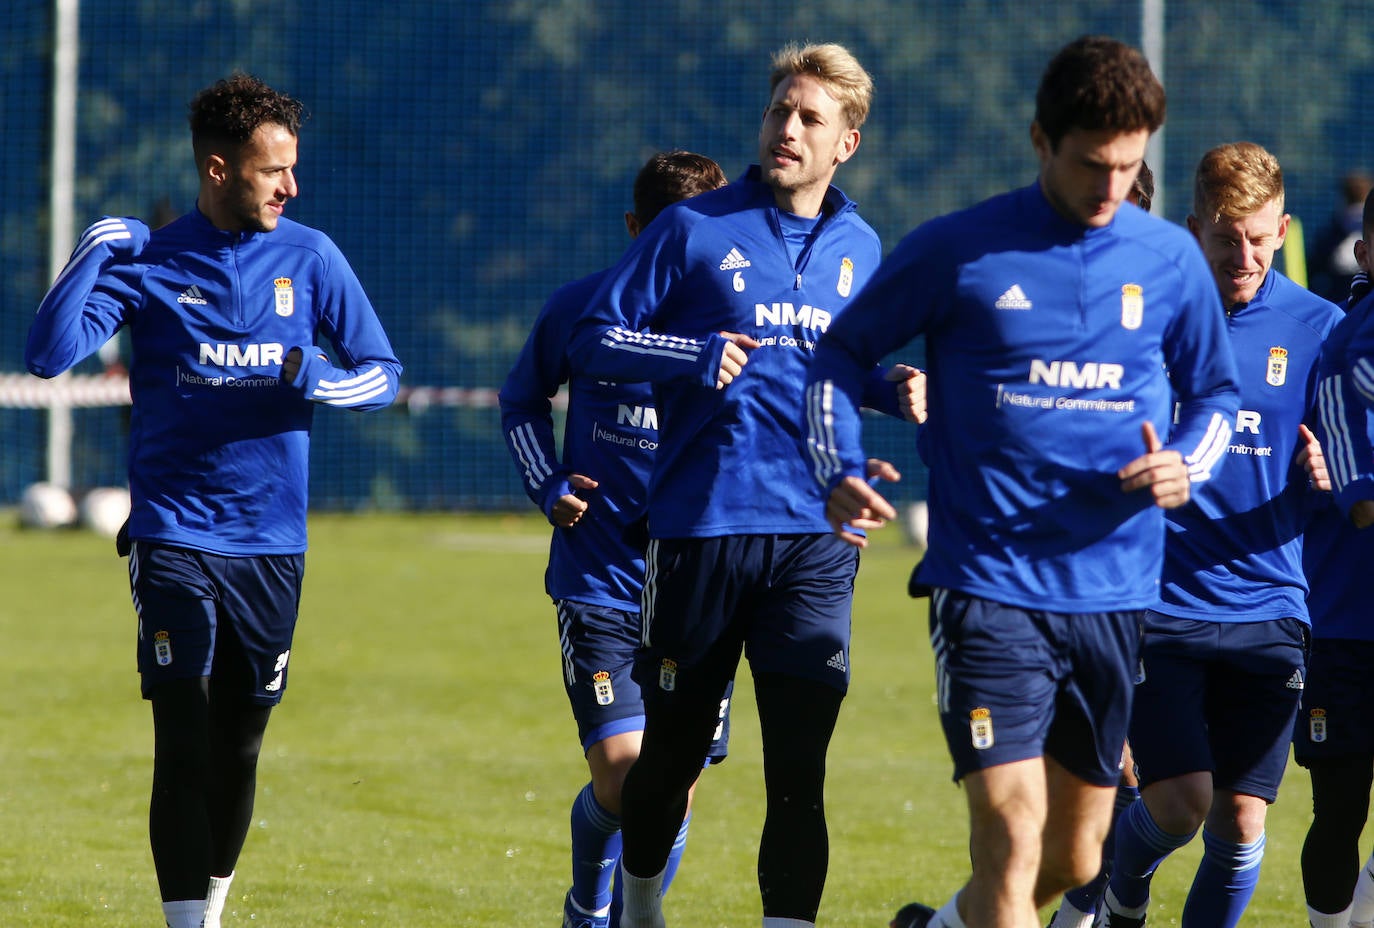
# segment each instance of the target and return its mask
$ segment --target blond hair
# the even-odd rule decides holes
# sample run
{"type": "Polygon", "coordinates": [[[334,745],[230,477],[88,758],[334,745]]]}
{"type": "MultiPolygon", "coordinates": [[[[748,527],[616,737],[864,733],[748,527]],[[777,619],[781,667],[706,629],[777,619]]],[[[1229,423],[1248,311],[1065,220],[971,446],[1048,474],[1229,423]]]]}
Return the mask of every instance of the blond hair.
{"type": "Polygon", "coordinates": [[[1196,217],[1214,222],[1224,219],[1240,219],[1254,214],[1271,201],[1276,202],[1279,213],[1283,212],[1285,195],[1282,171],[1277,159],[1262,146],[1251,142],[1237,142],[1220,145],[1208,151],[1200,161],[1195,174],[1193,211],[1196,217]]]}
{"type": "Polygon", "coordinates": [[[851,129],[859,129],[866,120],[871,104],[873,85],[871,77],[846,48],[835,43],[801,45],[791,43],[773,54],[770,81],[770,94],[786,77],[804,74],[814,76],[825,86],[828,93],[841,105],[842,111],[851,129]]]}

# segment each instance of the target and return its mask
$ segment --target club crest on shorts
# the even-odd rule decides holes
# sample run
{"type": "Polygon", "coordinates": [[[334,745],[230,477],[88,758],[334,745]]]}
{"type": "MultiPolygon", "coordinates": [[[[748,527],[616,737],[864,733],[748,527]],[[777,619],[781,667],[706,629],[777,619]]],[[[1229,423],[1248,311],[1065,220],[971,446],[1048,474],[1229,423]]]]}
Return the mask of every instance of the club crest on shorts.
{"type": "Polygon", "coordinates": [[[840,296],[847,298],[850,294],[852,289],[854,265],[852,261],[848,256],[842,259],[840,267],[840,273],[837,285],[837,291],[840,296]]]}
{"type": "Polygon", "coordinates": [[[610,674],[603,670],[592,674],[592,682],[597,704],[603,706],[610,705],[614,700],[614,694],[610,674]]]}
{"type": "Polygon", "coordinates": [[[279,277],[274,280],[275,306],[276,314],[282,317],[290,317],[294,311],[294,298],[291,278],[279,277]]]}
{"type": "Polygon", "coordinates": [[[1309,714],[1309,740],[1314,743],[1324,743],[1327,738],[1327,713],[1325,709],[1319,708],[1313,708],[1309,714]]]}
{"type": "Polygon", "coordinates": [[[973,747],[978,750],[984,750],[992,747],[994,743],[994,735],[990,708],[982,707],[971,710],[970,715],[971,741],[973,747]]]}
{"type": "Polygon", "coordinates": [[[660,689],[666,692],[671,692],[675,690],[676,683],[677,665],[676,661],[665,658],[660,664],[659,683],[660,689]]]}
{"type": "Polygon", "coordinates": [[[1122,312],[1121,321],[1123,328],[1130,330],[1136,330],[1140,328],[1143,322],[1143,288],[1137,284],[1124,284],[1121,289],[1122,294],[1121,305],[1122,312]]]}
{"type": "Polygon", "coordinates": [[[1276,346],[1270,348],[1266,376],[1266,383],[1275,387],[1283,386],[1286,381],[1286,373],[1289,351],[1285,348],[1276,346]]]}
{"type": "Polygon", "coordinates": [[[169,666],[173,660],[172,650],[170,642],[170,632],[161,630],[154,634],[154,652],[156,661],[159,666],[169,666]]]}

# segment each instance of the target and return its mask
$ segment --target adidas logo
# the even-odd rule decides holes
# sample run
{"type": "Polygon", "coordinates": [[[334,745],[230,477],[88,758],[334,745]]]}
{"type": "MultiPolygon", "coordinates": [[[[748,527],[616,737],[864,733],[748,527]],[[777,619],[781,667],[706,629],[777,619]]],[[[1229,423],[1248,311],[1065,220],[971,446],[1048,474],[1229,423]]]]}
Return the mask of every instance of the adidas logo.
{"type": "Polygon", "coordinates": [[[827,666],[832,668],[841,672],[845,672],[847,667],[844,652],[841,650],[827,660],[827,666]]]}
{"type": "Polygon", "coordinates": [[[199,305],[208,305],[208,300],[206,300],[197,285],[192,285],[180,294],[177,299],[177,303],[199,305]]]}
{"type": "Polygon", "coordinates": [[[1300,669],[1295,669],[1286,684],[1286,688],[1297,690],[1304,690],[1304,680],[1300,669]]]}
{"type": "Polygon", "coordinates": [[[1002,310],[1029,310],[1033,305],[1019,285],[1013,285],[1000,296],[994,303],[995,308],[1002,310]]]}
{"type": "Polygon", "coordinates": [[[732,248],[719,265],[719,270],[735,270],[750,267],[751,265],[750,261],[744,257],[737,248],[732,248]]]}

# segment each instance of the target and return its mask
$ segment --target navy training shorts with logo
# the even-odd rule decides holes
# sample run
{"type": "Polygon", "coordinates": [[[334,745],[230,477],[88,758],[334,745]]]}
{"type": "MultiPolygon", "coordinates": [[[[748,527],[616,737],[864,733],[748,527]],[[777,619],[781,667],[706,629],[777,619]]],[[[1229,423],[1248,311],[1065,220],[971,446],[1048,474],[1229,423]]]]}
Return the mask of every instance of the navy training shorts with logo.
{"type": "Polygon", "coordinates": [[[1300,764],[1306,766],[1312,762],[1350,757],[1369,757],[1374,754],[1374,691],[1374,641],[1318,638],[1312,641],[1305,683],[1293,731],[1294,758],[1300,764]]]}
{"type": "Polygon", "coordinates": [[[954,779],[998,765],[1047,756],[1084,781],[1102,787],[1116,785],[1131,708],[1131,685],[1137,667],[1142,610],[1090,613],[1068,613],[1022,608],[943,588],[933,589],[930,610],[930,636],[936,660],[937,701],[944,732],[954,764],[954,779]]]}
{"type": "Polygon", "coordinates": [[[1214,786],[1274,802],[1286,766],[1296,710],[1303,690],[1308,628],[1297,618],[1243,623],[1185,619],[1151,611],[1146,614],[1142,659],[1142,678],[1138,681],[1130,732],[1131,746],[1141,787],[1192,772],[1211,771],[1214,786]]]}
{"type": "Polygon", "coordinates": [[[648,698],[676,699],[682,692],[703,699],[701,687],[719,688],[734,676],[742,652],[748,659],[754,674],[773,673],[814,680],[844,692],[848,685],[851,605],[859,551],[832,534],[747,535],[651,540],[646,555],[643,644],[634,671],[648,698]]]}
{"type": "Polygon", "coordinates": [[[137,659],[145,699],[160,682],[176,679],[210,677],[217,692],[239,692],[244,701],[267,707],[279,703],[287,684],[288,661],[299,608],[304,569],[304,554],[231,557],[139,540],[132,547],[129,563],[132,596],[139,623],[137,659]]]}
{"type": "MultiPolygon", "coordinates": [[[[643,730],[645,719],[640,685],[632,678],[636,650],[641,642],[640,613],[564,599],[556,602],[556,606],[564,685],[578,728],[579,739],[584,753],[597,743],[613,735],[643,730]]],[[[729,725],[729,706],[733,684],[731,680],[721,697],[719,721],[706,759],[706,763],[720,763],[728,753],[729,725]]]]}

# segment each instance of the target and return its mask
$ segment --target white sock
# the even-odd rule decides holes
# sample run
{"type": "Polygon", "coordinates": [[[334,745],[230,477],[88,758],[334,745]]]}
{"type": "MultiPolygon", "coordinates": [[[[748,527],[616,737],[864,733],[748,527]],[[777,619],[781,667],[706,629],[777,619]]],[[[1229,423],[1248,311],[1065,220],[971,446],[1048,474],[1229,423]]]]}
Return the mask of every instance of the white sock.
{"type": "Polygon", "coordinates": [[[765,916],[762,920],[762,928],[815,928],[814,922],[799,919],[775,917],[769,917],[765,916]]]}
{"type": "Polygon", "coordinates": [[[1148,897],[1144,905],[1137,907],[1127,907],[1119,901],[1109,885],[1106,889],[1103,897],[1104,903],[1111,912],[1130,918],[1144,918],[1148,910],[1148,897]]]}
{"type": "Polygon", "coordinates": [[[1357,879],[1350,908],[1350,920],[1352,928],[1374,922],[1374,871],[1374,854],[1361,867],[1357,879]]]}
{"type": "Polygon", "coordinates": [[[1311,928],[1346,928],[1350,925],[1349,918],[1350,909],[1347,907],[1344,911],[1331,914],[1322,913],[1308,906],[1307,911],[1311,928]]]}
{"type": "Polygon", "coordinates": [[[169,928],[200,928],[205,906],[205,900],[179,900],[161,903],[165,921],[169,928]]]}
{"type": "Polygon", "coordinates": [[[666,928],[661,908],[662,894],[663,870],[653,877],[637,877],[627,872],[622,864],[619,875],[622,887],[623,907],[619,928],[666,928]]]}
{"type": "Polygon", "coordinates": [[[221,928],[221,917],[227,898],[230,886],[235,874],[232,871],[227,877],[210,877],[203,918],[199,928],[221,928]]]}
{"type": "Polygon", "coordinates": [[[958,892],[940,908],[932,918],[927,928],[967,928],[966,924],[959,915],[957,909],[958,892]]]}
{"type": "Polygon", "coordinates": [[[1060,906],[1048,928],[1091,928],[1095,913],[1086,913],[1079,911],[1066,897],[1061,899],[1060,906]]]}

